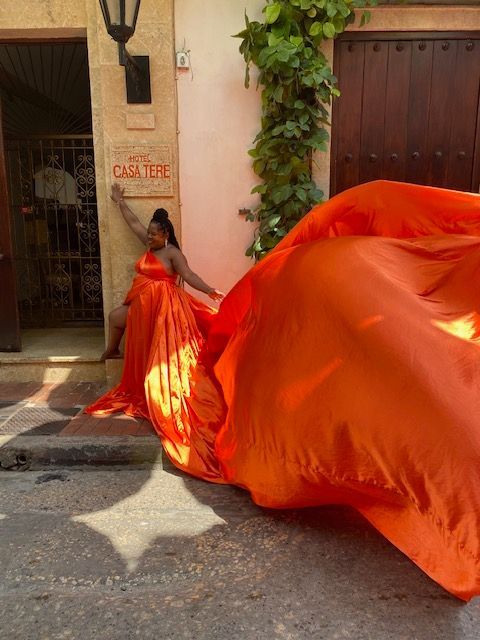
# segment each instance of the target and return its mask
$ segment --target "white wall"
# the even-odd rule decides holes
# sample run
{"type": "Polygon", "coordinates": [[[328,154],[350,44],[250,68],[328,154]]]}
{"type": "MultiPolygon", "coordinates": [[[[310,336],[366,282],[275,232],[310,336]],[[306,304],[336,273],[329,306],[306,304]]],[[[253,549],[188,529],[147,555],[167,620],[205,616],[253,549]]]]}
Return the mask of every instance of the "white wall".
{"type": "Polygon", "coordinates": [[[241,40],[230,37],[244,28],[244,11],[252,19],[259,19],[264,0],[175,0],[175,37],[177,50],[184,48],[189,49],[193,75],[190,71],[177,71],[178,105],[179,176],[182,226],[182,247],[191,267],[209,284],[227,292],[254,262],[243,254],[251,242],[254,226],[237,213],[240,208],[251,207],[256,201],[256,196],[250,196],[250,189],[260,181],[251,168],[251,159],[247,152],[260,127],[260,90],[256,91],[255,78],[249,90],[244,89],[245,64],[238,50],[241,40]]]}

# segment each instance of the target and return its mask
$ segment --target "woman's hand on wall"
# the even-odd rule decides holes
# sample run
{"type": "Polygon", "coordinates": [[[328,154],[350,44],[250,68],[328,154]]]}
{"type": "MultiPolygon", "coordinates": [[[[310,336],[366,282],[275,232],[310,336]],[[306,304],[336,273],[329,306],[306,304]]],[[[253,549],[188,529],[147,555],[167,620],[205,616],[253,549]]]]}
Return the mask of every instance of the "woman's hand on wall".
{"type": "Polygon", "coordinates": [[[117,183],[113,183],[111,189],[111,199],[117,204],[119,204],[124,198],[124,188],[120,187],[121,186],[117,183]]]}

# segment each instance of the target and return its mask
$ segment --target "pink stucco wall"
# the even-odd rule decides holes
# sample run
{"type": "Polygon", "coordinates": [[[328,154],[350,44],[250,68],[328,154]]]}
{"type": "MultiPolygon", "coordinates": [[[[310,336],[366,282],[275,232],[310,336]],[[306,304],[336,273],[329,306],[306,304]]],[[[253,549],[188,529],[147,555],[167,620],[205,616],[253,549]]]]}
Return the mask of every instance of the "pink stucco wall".
{"type": "Polygon", "coordinates": [[[175,28],[176,48],[190,50],[191,71],[177,71],[178,113],[179,174],[183,249],[192,268],[211,285],[228,291],[253,263],[243,255],[252,238],[253,226],[237,213],[239,209],[252,206],[257,198],[250,195],[250,190],[258,181],[251,168],[250,157],[246,154],[258,130],[260,121],[260,91],[256,92],[254,80],[249,90],[244,89],[244,61],[238,50],[240,40],[230,37],[244,28],[244,8],[252,18],[258,16],[263,0],[245,0],[241,2],[226,0],[175,0],[175,28]]]}

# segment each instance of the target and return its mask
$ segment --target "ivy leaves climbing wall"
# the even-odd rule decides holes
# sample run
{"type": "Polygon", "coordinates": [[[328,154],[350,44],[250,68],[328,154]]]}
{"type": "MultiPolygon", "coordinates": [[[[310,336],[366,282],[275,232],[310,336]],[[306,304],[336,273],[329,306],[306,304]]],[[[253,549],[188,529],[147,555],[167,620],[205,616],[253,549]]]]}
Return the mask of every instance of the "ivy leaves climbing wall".
{"type": "MultiPolygon", "coordinates": [[[[261,129],[254,141],[255,146],[249,152],[253,159],[254,172],[263,180],[251,192],[260,194],[260,205],[246,217],[258,223],[253,241],[246,254],[259,260],[282,239],[308,211],[324,197],[312,179],[313,152],[328,150],[329,104],[339,92],[328,61],[321,50],[322,41],[334,38],[356,19],[356,9],[377,5],[377,0],[267,0],[263,22],[251,21],[245,16],[246,28],[236,36],[242,39],[240,50],[246,62],[245,85],[249,87],[251,63],[259,69],[258,84],[262,86],[262,110],[261,129]]],[[[362,11],[361,26],[369,19],[369,11],[362,11]]]]}

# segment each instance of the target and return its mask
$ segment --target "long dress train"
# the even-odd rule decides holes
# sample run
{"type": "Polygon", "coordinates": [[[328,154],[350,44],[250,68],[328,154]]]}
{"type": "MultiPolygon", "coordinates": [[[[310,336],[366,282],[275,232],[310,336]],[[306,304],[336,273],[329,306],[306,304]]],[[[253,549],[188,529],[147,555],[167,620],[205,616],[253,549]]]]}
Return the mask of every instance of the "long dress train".
{"type": "MultiPolygon", "coordinates": [[[[165,385],[150,373],[159,367],[168,370],[171,362],[161,353],[147,365],[147,397],[157,398],[149,415],[171,459],[179,467],[203,479],[236,484],[248,489],[257,504],[276,508],[309,506],[334,503],[349,504],[362,513],[378,530],[448,591],[466,600],[480,593],[480,206],[480,195],[381,181],[356,187],[313,209],[269,255],[246,274],[225,299],[212,324],[198,364],[188,366],[189,385],[183,398],[182,433],[175,427],[166,393],[182,394],[180,383],[165,385]]],[[[126,354],[125,368],[134,368],[141,357],[140,346],[126,354]]],[[[131,306],[129,321],[136,313],[131,306]]]]}

